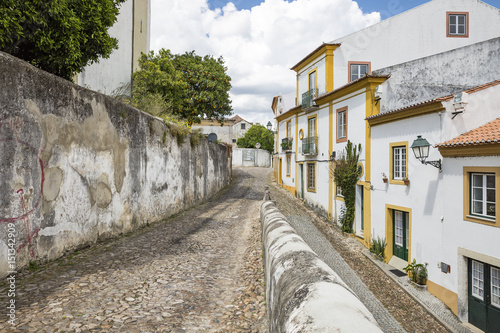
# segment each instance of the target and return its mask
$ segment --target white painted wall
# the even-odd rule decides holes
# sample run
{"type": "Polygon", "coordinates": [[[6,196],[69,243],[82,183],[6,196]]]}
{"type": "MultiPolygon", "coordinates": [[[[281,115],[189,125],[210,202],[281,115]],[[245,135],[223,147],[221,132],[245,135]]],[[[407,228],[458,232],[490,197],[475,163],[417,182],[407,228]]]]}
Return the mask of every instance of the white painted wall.
{"type": "Polygon", "coordinates": [[[150,0],[136,0],[138,8],[136,15],[141,16],[136,18],[136,22],[134,22],[134,0],[128,0],[121,5],[117,21],[109,30],[110,36],[118,39],[118,49],[114,50],[108,59],[100,59],[99,62],[86,66],[82,72],[77,75],[77,82],[79,85],[111,96],[119,88],[131,83],[131,76],[133,69],[138,64],[133,64],[133,47],[137,58],[141,52],[147,53],[149,49],[150,23],[150,0]],[[133,38],[133,29],[140,29],[141,19],[143,22],[143,34],[136,32],[136,45],[134,45],[133,38]]]}
{"type": "Polygon", "coordinates": [[[307,66],[300,71],[299,70],[297,81],[298,79],[298,100],[297,105],[300,105],[302,102],[302,94],[309,90],[309,73],[316,69],[317,82],[318,96],[325,94],[326,90],[326,77],[325,79],[326,71],[325,73],[326,59],[324,53],[323,55],[307,66]]]}
{"type": "Polygon", "coordinates": [[[429,2],[364,29],[333,41],[333,43],[341,43],[341,46],[334,51],[334,89],[348,83],[348,61],[371,61],[371,71],[420,58],[497,37],[500,30],[500,11],[496,8],[477,0],[434,0],[429,2]],[[469,38],[446,37],[446,11],[457,12],[469,12],[469,38]]]}
{"type": "Polygon", "coordinates": [[[235,148],[232,152],[232,165],[235,166],[263,167],[272,167],[272,156],[267,150],[250,148],[235,148]]]}
{"type": "Polygon", "coordinates": [[[78,85],[109,95],[116,89],[125,84],[130,83],[132,71],[132,43],[133,21],[133,0],[128,0],[121,5],[117,21],[109,30],[110,36],[118,39],[118,49],[113,51],[108,59],[102,59],[97,63],[87,66],[82,72],[78,74],[78,85]]]}

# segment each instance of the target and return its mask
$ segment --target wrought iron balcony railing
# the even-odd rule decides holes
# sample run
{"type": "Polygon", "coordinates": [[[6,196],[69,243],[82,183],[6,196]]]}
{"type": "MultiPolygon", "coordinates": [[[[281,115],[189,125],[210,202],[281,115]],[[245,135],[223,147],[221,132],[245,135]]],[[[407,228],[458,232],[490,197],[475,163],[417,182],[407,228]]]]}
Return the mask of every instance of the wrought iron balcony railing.
{"type": "Polygon", "coordinates": [[[318,89],[312,89],[302,94],[302,108],[306,108],[312,106],[313,106],[313,100],[318,97],[318,89]]]}
{"type": "Polygon", "coordinates": [[[309,137],[302,139],[302,154],[305,155],[316,155],[317,153],[317,147],[318,137],[309,137]]]}
{"type": "Polygon", "coordinates": [[[293,146],[292,147],[293,139],[292,137],[286,137],[288,138],[283,138],[282,141],[281,145],[282,151],[291,151],[293,146]]]}

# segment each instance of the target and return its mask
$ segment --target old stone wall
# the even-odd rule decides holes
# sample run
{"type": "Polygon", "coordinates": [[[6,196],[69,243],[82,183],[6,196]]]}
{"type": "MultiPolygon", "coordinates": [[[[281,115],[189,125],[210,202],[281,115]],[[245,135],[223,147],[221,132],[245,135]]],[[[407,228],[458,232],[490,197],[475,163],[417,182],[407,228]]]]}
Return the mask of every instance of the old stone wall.
{"type": "Polygon", "coordinates": [[[266,290],[269,324],[269,331],[278,333],[283,332],[382,332],[373,316],[347,285],[342,280],[327,264],[323,262],[295,231],[289,224],[273,202],[265,201],[261,207],[261,217],[263,232],[263,240],[265,267],[266,290]]]}
{"type": "Polygon", "coordinates": [[[165,218],[196,204],[213,195],[230,182],[231,154],[227,146],[210,143],[202,137],[197,144],[192,144],[189,137],[179,143],[173,129],[158,119],[106,96],[80,87],[60,78],[39,70],[20,60],[0,51],[0,276],[26,265],[31,261],[44,261],[62,256],[65,252],[90,245],[100,240],[132,231],[143,225],[165,218]]]}

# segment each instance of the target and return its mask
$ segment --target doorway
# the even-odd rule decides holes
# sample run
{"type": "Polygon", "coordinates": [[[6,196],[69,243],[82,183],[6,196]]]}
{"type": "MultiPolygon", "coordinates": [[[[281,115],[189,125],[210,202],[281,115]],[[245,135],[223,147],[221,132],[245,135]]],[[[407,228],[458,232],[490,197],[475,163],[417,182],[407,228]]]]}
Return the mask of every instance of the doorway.
{"type": "Polygon", "coordinates": [[[359,237],[364,235],[364,186],[362,185],[357,185],[356,188],[356,204],[355,208],[356,228],[356,233],[359,237]]]}
{"type": "Polygon", "coordinates": [[[393,236],[394,234],[393,243],[393,254],[404,261],[408,261],[409,229],[409,214],[406,212],[395,210],[393,210],[393,236]]]}
{"type": "Polygon", "coordinates": [[[478,261],[472,259],[468,259],[468,310],[469,322],[475,326],[486,332],[500,332],[500,268],[478,261]]]}
{"type": "Polygon", "coordinates": [[[304,194],[303,187],[303,183],[304,185],[303,178],[303,163],[301,163],[297,166],[299,166],[298,185],[298,197],[299,199],[303,199],[303,192],[304,194]]]}

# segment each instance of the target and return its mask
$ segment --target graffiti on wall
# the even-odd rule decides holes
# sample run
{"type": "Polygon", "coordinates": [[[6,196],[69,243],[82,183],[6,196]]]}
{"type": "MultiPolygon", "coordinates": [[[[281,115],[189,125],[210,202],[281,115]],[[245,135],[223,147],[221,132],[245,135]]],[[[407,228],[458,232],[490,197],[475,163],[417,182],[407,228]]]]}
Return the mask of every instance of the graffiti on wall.
{"type": "MultiPolygon", "coordinates": [[[[33,140],[23,140],[23,134],[27,133],[23,131],[24,120],[19,117],[10,117],[0,121],[0,151],[5,149],[6,144],[14,143],[15,149],[15,155],[19,152],[37,160],[38,170],[24,170],[19,167],[20,171],[14,170],[14,172],[38,172],[40,176],[33,179],[40,179],[39,184],[25,184],[20,188],[14,188],[11,186],[5,190],[14,192],[10,194],[19,202],[11,202],[11,206],[16,207],[10,211],[16,211],[9,216],[0,216],[0,224],[5,223],[13,223],[17,224],[22,228],[15,228],[18,230],[23,230],[25,237],[21,237],[25,240],[18,245],[16,251],[18,253],[27,246],[30,256],[34,257],[34,252],[33,241],[40,230],[40,226],[36,225],[34,219],[30,218],[39,206],[43,195],[44,173],[44,165],[41,156],[42,151],[37,149],[29,142],[33,140]],[[32,197],[35,192],[36,198],[32,197]],[[33,187],[37,187],[35,191],[33,187]]],[[[6,177],[13,176],[13,173],[5,172],[0,177],[6,177]]],[[[10,184],[9,179],[5,183],[10,184]]]]}

